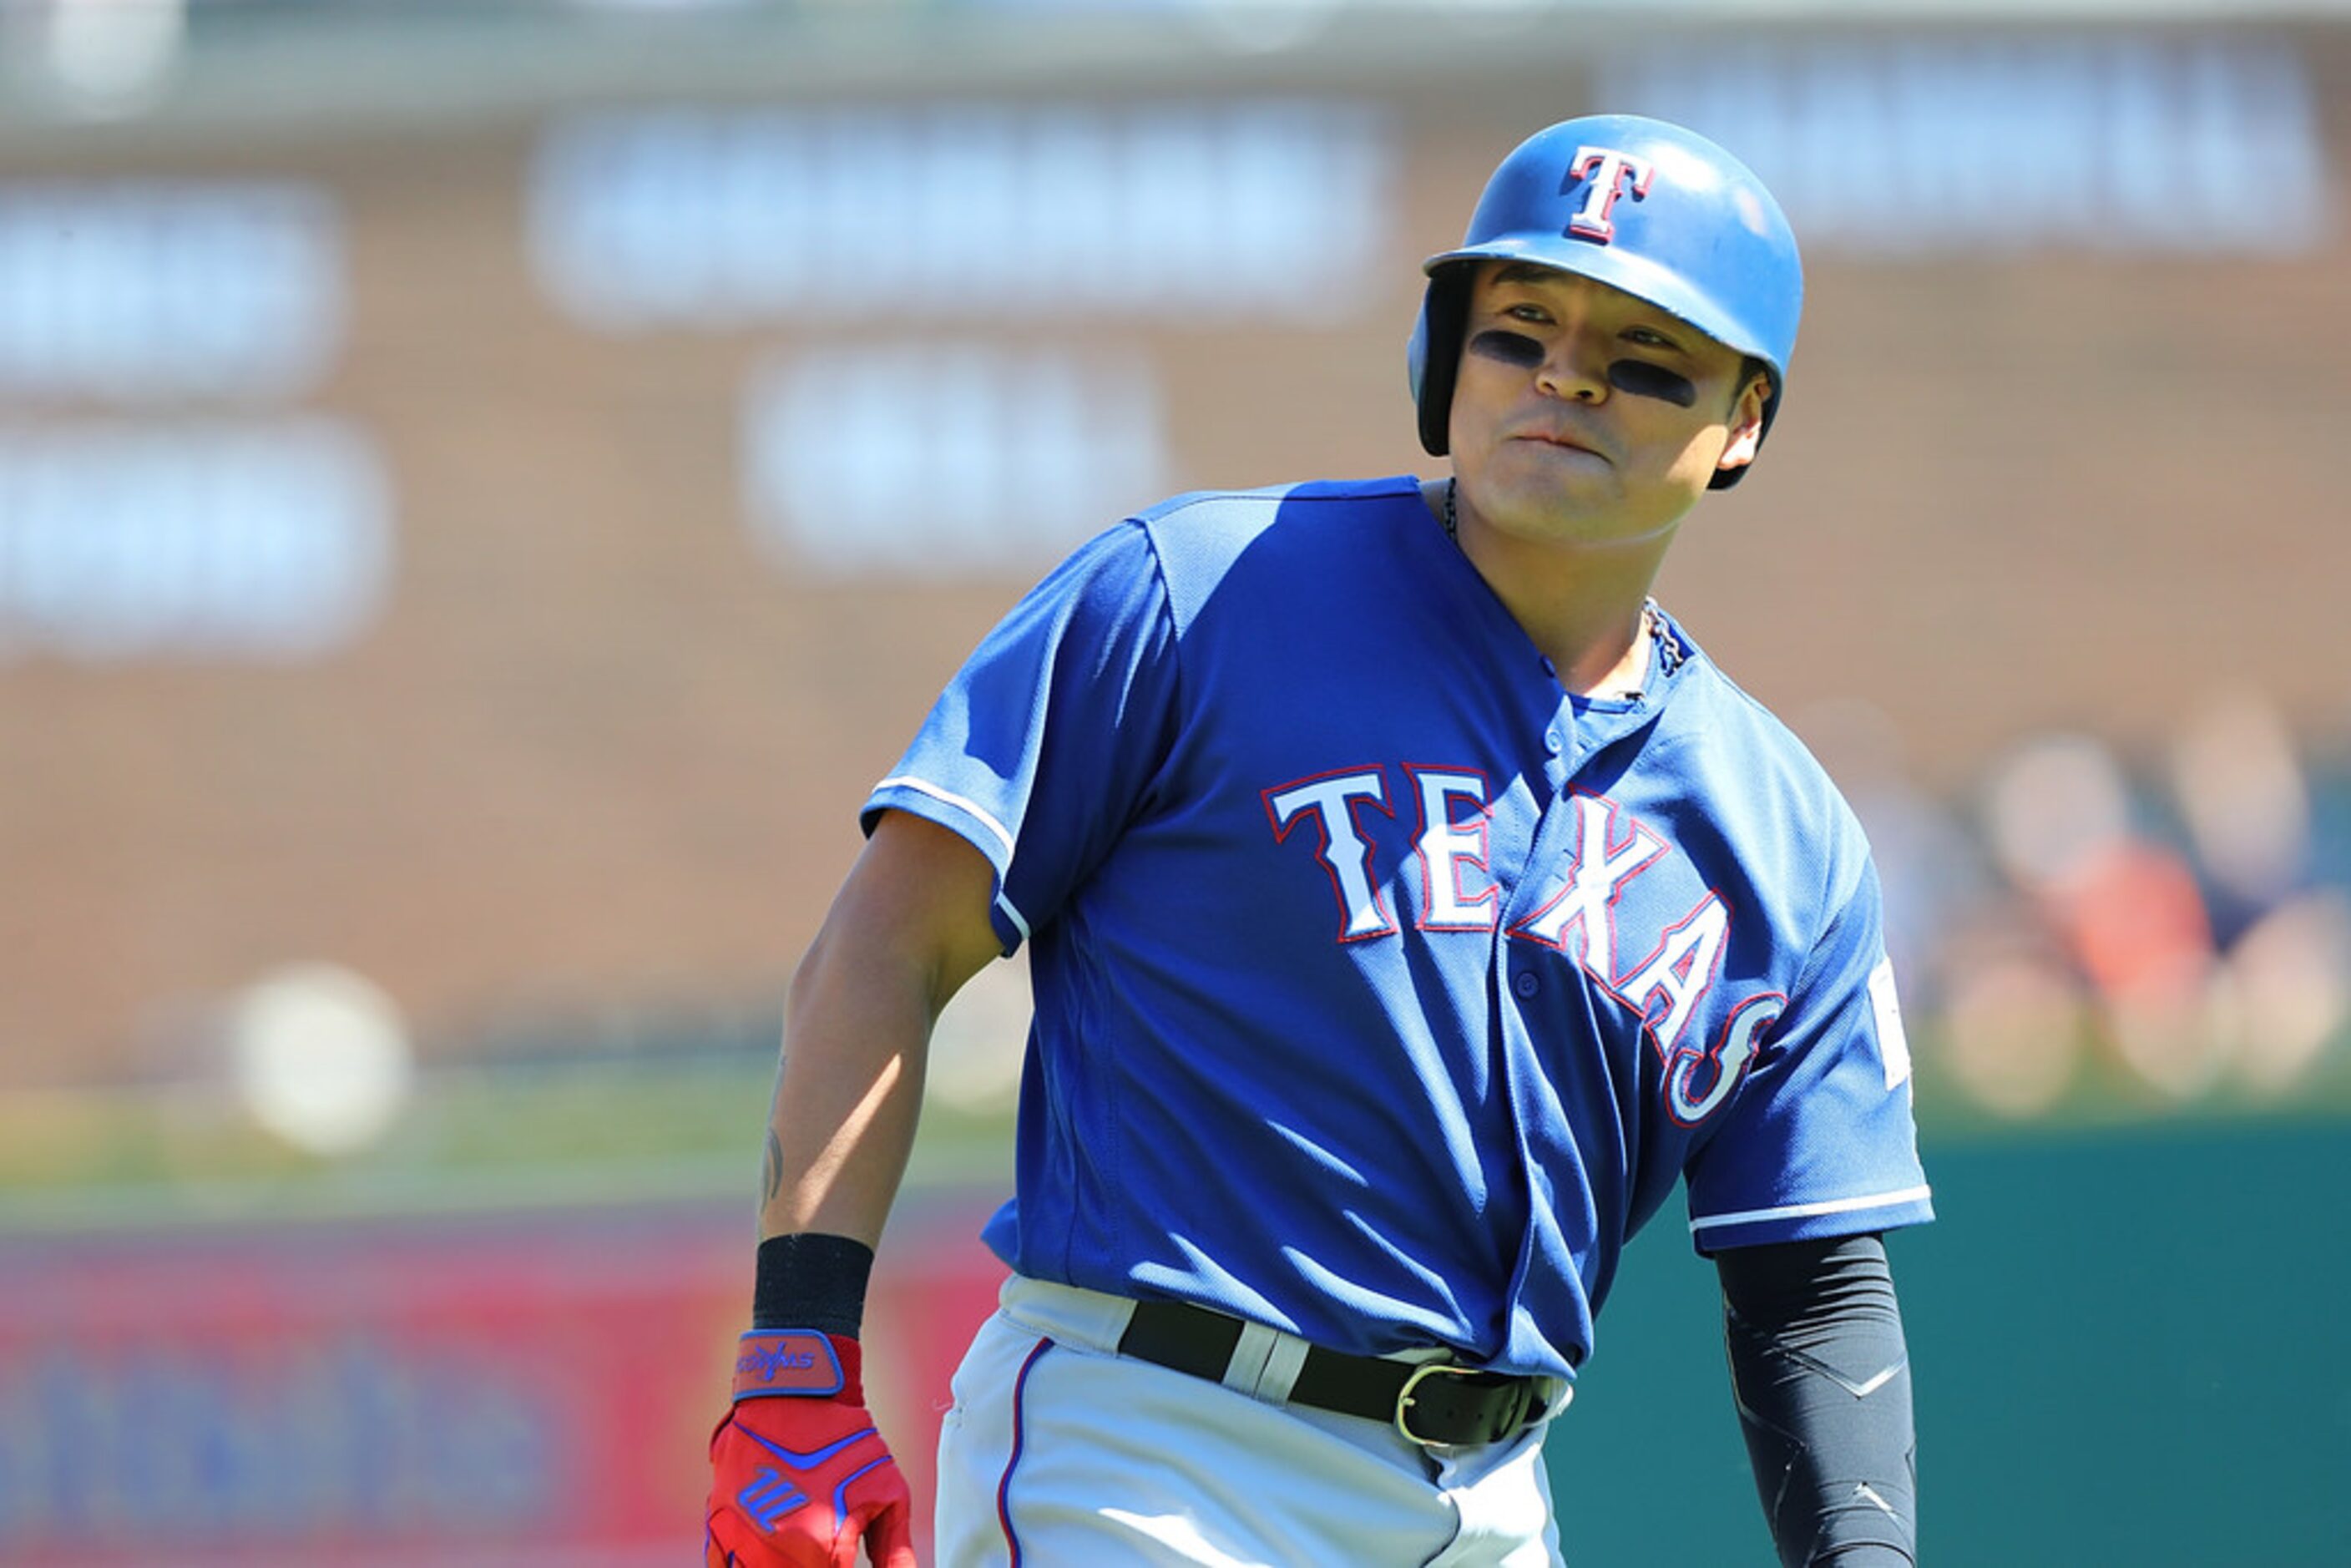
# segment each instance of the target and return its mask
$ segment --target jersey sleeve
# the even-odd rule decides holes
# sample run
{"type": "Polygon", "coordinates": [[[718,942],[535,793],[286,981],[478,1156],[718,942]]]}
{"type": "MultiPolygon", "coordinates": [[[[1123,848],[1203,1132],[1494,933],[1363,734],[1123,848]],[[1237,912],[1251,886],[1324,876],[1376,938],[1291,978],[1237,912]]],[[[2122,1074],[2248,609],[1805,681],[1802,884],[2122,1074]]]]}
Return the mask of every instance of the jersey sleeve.
{"type": "Polygon", "coordinates": [[[1008,955],[1054,912],[1099,862],[1143,804],[1166,747],[1175,709],[1175,638],[1165,584],[1146,529],[1131,521],[1100,535],[1063,561],[991,631],[941,694],[907,751],[865,800],[861,819],[867,832],[885,810],[905,810],[955,831],[979,850],[996,868],[998,896],[992,917],[1008,955]]]}
{"type": "Polygon", "coordinates": [[[1695,1150],[1686,1167],[1693,1240],[1701,1253],[1769,1242],[1834,1237],[1926,1222],[1933,1218],[1929,1190],[1917,1153],[1908,1055],[1883,938],[1881,894],[1876,874],[1865,857],[1855,886],[1817,942],[1720,1130],[1695,1150]]]}

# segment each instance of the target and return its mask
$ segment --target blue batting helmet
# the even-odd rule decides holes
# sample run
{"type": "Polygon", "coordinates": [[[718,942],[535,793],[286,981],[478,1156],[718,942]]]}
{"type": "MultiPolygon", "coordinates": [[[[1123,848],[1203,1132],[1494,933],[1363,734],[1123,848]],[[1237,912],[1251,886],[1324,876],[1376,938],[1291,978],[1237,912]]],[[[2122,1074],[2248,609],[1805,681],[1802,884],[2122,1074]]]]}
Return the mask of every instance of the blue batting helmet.
{"type": "MultiPolygon", "coordinates": [[[[1582,275],[1632,294],[1769,368],[1771,387],[1763,415],[1766,433],[1777,409],[1801,315],[1802,272],[1793,234],[1774,198],[1753,173],[1719,146],[1679,126],[1642,117],[1606,114],[1567,120],[1535,133],[1507,156],[1487,184],[1460,246],[1430,257],[1423,267],[1430,279],[1409,349],[1409,371],[1423,444],[1434,456],[1447,454],[1449,411],[1475,263],[1487,259],[1520,260],[1582,275]]],[[[1744,469],[1716,473],[1712,487],[1735,485],[1744,469]]]]}

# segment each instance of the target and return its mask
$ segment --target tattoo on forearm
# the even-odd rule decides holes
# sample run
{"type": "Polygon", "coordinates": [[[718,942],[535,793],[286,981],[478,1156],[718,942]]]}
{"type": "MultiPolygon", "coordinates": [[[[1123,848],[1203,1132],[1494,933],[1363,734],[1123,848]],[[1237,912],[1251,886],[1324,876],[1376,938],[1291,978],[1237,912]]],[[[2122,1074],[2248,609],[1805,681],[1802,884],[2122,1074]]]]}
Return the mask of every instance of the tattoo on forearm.
{"type": "Polygon", "coordinates": [[[771,1127],[766,1136],[762,1183],[763,1203],[772,1203],[779,1193],[782,1178],[782,1154],[779,1138],[771,1127]]]}

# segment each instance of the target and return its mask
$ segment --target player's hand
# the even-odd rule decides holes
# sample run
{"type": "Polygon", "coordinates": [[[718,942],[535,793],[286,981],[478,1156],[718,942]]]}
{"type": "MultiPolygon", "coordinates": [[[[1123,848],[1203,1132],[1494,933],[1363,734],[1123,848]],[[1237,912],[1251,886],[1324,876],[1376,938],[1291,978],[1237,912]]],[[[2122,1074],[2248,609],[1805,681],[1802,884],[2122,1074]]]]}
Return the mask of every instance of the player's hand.
{"type": "Polygon", "coordinates": [[[912,1543],[910,1490],[863,1403],[859,1341],[809,1330],[746,1333],[739,1343],[733,1407],[713,1434],[710,1450],[714,1478],[706,1512],[705,1568],[854,1568],[861,1539],[877,1568],[917,1568],[912,1543]]]}

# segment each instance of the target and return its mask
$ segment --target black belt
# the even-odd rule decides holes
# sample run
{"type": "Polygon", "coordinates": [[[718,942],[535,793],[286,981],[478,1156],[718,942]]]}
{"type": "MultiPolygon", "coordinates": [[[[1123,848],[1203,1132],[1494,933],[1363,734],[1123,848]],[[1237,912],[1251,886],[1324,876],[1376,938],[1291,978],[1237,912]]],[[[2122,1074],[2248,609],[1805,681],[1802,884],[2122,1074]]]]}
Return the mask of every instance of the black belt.
{"type": "MultiPolygon", "coordinates": [[[[1545,1379],[1494,1373],[1438,1363],[1415,1364],[1310,1346],[1287,1397],[1288,1402],[1384,1422],[1412,1441],[1431,1447],[1479,1446],[1510,1436],[1546,1411],[1545,1379]]],[[[1138,1301],[1118,1344],[1119,1353],[1214,1382],[1223,1381],[1243,1331],[1242,1320],[1189,1303],[1155,1300],[1138,1301]]]]}

